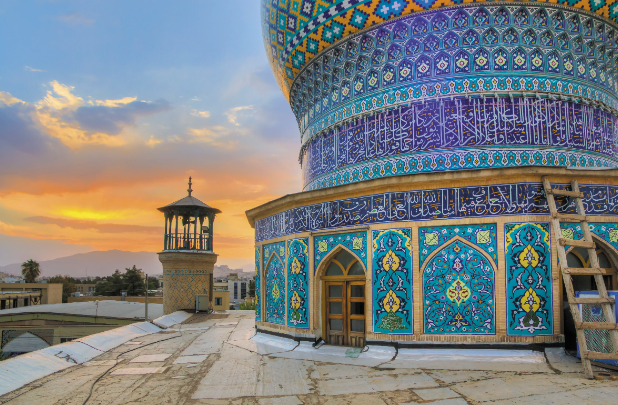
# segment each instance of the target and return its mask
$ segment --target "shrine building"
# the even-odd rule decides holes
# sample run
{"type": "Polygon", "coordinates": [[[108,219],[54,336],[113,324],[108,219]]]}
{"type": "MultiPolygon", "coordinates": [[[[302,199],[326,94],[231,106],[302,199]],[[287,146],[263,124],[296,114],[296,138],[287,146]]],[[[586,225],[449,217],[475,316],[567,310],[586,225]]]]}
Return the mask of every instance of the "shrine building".
{"type": "MultiPolygon", "coordinates": [[[[254,231],[258,330],[309,340],[321,338],[332,344],[360,346],[367,344],[485,344],[553,346],[574,345],[574,322],[565,307],[562,281],[548,205],[541,178],[547,175],[564,190],[572,179],[577,179],[608,289],[616,289],[618,251],[618,4],[608,1],[482,2],[383,0],[261,0],[261,22],[266,51],[275,76],[296,117],[299,134],[299,158],[303,179],[302,190],[246,211],[254,231]]],[[[590,267],[587,250],[573,246],[568,252],[569,267],[590,267]]],[[[582,239],[582,228],[575,222],[560,227],[563,238],[582,239]]],[[[574,290],[595,290],[592,276],[578,280],[574,290]]],[[[575,205],[568,197],[558,197],[562,212],[575,213],[575,205]]]]}

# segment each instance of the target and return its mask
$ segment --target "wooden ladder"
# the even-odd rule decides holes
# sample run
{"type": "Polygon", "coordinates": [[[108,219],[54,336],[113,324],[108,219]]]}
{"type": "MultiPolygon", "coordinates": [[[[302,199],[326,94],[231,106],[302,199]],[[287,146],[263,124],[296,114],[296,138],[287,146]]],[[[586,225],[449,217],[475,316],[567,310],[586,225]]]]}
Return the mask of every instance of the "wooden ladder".
{"type": "Polygon", "coordinates": [[[557,251],[570,309],[574,320],[582,363],[587,378],[594,378],[592,369],[591,360],[600,359],[618,360],[618,327],[612,307],[614,300],[608,296],[603,277],[607,269],[600,268],[595,243],[592,238],[582,199],[584,194],[580,192],[577,180],[571,180],[571,191],[553,188],[547,176],[542,178],[550,211],[552,228],[557,244],[557,251]],[[613,353],[603,353],[588,350],[584,331],[592,329],[604,329],[609,331],[613,349],[613,353]],[[576,298],[571,276],[583,276],[594,276],[599,296],[598,298],[576,298]],[[569,268],[567,264],[566,246],[586,248],[589,254],[590,262],[590,268],[569,268]],[[579,311],[578,304],[599,304],[602,308],[606,322],[583,322],[579,311]],[[583,233],[583,240],[575,240],[563,238],[560,221],[569,222],[579,222],[583,233]],[[574,199],[576,204],[577,214],[568,214],[558,213],[554,196],[567,196],[574,199]]]}

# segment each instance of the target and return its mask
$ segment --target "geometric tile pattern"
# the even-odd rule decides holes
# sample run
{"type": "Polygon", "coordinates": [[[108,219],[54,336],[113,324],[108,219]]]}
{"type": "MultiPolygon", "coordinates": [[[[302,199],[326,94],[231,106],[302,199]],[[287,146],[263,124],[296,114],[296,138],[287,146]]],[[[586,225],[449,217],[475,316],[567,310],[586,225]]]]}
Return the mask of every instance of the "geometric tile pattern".
{"type": "Polygon", "coordinates": [[[164,307],[169,311],[174,312],[178,310],[186,310],[195,308],[195,295],[208,293],[209,289],[211,271],[204,269],[175,269],[163,268],[163,281],[166,286],[166,292],[164,298],[164,307]]]}
{"type": "Polygon", "coordinates": [[[618,85],[615,58],[617,33],[611,24],[577,11],[548,5],[542,8],[510,5],[483,6],[477,3],[460,7],[413,14],[389,23],[376,25],[361,35],[349,36],[320,56],[311,61],[295,79],[290,92],[290,103],[296,115],[304,142],[327,125],[337,125],[343,120],[390,106],[407,104],[414,101],[444,97],[501,93],[505,97],[511,96],[510,92],[527,92],[532,97],[568,95],[584,90],[578,97],[592,98],[616,109],[618,85]]]}
{"type": "Polygon", "coordinates": [[[505,242],[507,322],[509,335],[529,336],[536,335],[553,335],[552,286],[551,255],[550,250],[550,223],[512,223],[505,225],[505,242]]]}
{"type": "Polygon", "coordinates": [[[344,246],[357,256],[357,257],[362,263],[365,270],[367,267],[367,232],[354,232],[348,233],[319,236],[314,237],[314,275],[317,270],[322,260],[334,249],[339,245],[344,246]]]}
{"type": "Polygon", "coordinates": [[[590,106],[557,100],[538,100],[514,97],[512,101],[506,98],[445,100],[407,107],[360,119],[312,140],[303,151],[303,182],[305,191],[389,176],[440,171],[525,166],[560,166],[618,168],[618,120],[612,114],[590,106]],[[578,123],[566,126],[565,121],[578,123]]]}
{"type": "Polygon", "coordinates": [[[276,324],[285,325],[285,309],[286,295],[285,272],[285,242],[279,242],[263,246],[264,251],[265,269],[265,312],[266,312],[265,321],[276,324]]]}
{"type": "MultiPolygon", "coordinates": [[[[359,226],[382,223],[433,220],[459,218],[469,218],[526,215],[548,215],[549,211],[542,185],[538,183],[508,183],[503,184],[392,192],[361,196],[295,207],[255,221],[255,241],[259,242],[298,233],[337,229],[342,227],[359,226]]],[[[618,216],[618,186],[602,185],[580,185],[588,215],[613,217],[618,216]]],[[[575,213],[575,208],[568,199],[558,198],[559,212],[575,213]]],[[[323,256],[316,253],[316,260],[323,256]]],[[[358,255],[362,259],[367,256],[358,255]]]]}
{"type": "Polygon", "coordinates": [[[300,238],[286,241],[288,250],[287,261],[288,299],[288,313],[287,326],[298,328],[309,328],[309,255],[308,250],[309,238],[300,238]]]}
{"type": "Polygon", "coordinates": [[[261,288],[260,277],[261,273],[260,268],[261,268],[260,247],[255,247],[255,281],[256,307],[256,311],[255,320],[260,322],[261,318],[261,288]]]}
{"type": "MultiPolygon", "coordinates": [[[[389,0],[262,0],[262,27],[265,44],[274,72],[283,85],[282,89],[287,93],[290,84],[301,68],[323,50],[359,31],[374,25],[386,25],[381,23],[410,14],[425,16],[432,13],[419,13],[420,11],[441,8],[438,18],[425,18],[431,22],[430,28],[449,26],[453,22],[463,24],[464,18],[449,18],[458,7],[442,8],[459,4],[458,0],[433,1],[389,0]]],[[[542,9],[546,14],[538,13],[531,15],[537,7],[530,6],[522,7],[515,5],[507,4],[507,13],[501,12],[495,3],[486,5],[485,9],[488,14],[472,15],[472,22],[476,25],[484,23],[498,25],[511,17],[522,23],[535,22],[567,25],[571,9],[566,7],[566,15],[556,22],[557,18],[551,15],[554,8],[544,4],[542,9]],[[525,13],[519,12],[523,8],[525,13]]],[[[559,4],[589,11],[616,20],[616,10],[612,0],[595,3],[586,0],[576,3],[565,0],[558,0],[559,4]]]]}
{"type": "Polygon", "coordinates": [[[412,262],[411,229],[406,229],[392,229],[372,232],[373,238],[373,274],[372,278],[373,304],[374,311],[373,318],[373,333],[413,334],[412,262]]]}

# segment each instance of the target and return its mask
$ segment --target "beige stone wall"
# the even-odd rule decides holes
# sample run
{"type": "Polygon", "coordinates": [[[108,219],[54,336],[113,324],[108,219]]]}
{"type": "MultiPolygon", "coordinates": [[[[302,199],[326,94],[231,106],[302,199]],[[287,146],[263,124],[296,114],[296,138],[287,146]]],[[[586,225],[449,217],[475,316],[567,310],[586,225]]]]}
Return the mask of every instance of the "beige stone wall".
{"type": "Polygon", "coordinates": [[[212,253],[186,252],[164,252],[159,252],[159,259],[163,266],[163,310],[164,314],[169,314],[179,310],[195,310],[195,297],[199,294],[209,294],[209,298],[212,302],[213,291],[212,290],[212,281],[214,266],[217,260],[217,255],[212,253]]]}
{"type": "Polygon", "coordinates": [[[229,310],[230,308],[230,296],[229,291],[225,290],[226,291],[213,291],[213,294],[212,307],[214,311],[222,311],[229,310]],[[221,298],[222,305],[216,305],[215,302],[215,298],[221,298]]]}

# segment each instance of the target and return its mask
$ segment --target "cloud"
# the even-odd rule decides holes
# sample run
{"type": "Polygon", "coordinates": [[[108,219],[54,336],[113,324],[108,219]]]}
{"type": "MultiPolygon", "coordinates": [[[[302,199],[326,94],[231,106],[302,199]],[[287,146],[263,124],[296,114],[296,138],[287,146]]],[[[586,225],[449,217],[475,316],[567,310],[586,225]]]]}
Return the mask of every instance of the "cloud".
{"type": "Polygon", "coordinates": [[[92,19],[85,16],[79,12],[75,12],[67,14],[58,17],[59,21],[66,23],[70,25],[91,25],[96,21],[92,19]]]}
{"type": "Polygon", "coordinates": [[[193,101],[201,101],[201,99],[199,99],[196,95],[195,97],[190,100],[193,101]]]}
{"type": "Polygon", "coordinates": [[[35,72],[43,72],[43,70],[33,68],[29,66],[24,66],[24,70],[26,71],[35,72]]]}
{"type": "Polygon", "coordinates": [[[69,228],[83,230],[95,230],[104,233],[134,233],[157,234],[162,234],[164,230],[160,227],[135,225],[111,224],[102,224],[94,221],[54,218],[43,216],[34,216],[23,219],[26,221],[35,223],[48,225],[50,224],[58,226],[62,228],[69,228]]]}
{"type": "Polygon", "coordinates": [[[218,148],[226,150],[232,150],[237,148],[239,142],[236,140],[226,139],[231,133],[230,129],[220,126],[214,126],[209,128],[189,128],[188,132],[191,137],[190,142],[195,143],[205,143],[218,148]]]}
{"type": "Polygon", "coordinates": [[[170,110],[171,106],[166,100],[162,99],[153,102],[139,101],[133,101],[126,104],[117,104],[113,106],[104,105],[90,106],[83,106],[79,107],[73,112],[72,116],[83,130],[95,133],[100,132],[110,135],[116,135],[120,133],[125,126],[135,126],[136,118],[143,117],[170,110]]]}
{"type": "Polygon", "coordinates": [[[15,150],[32,155],[37,155],[51,147],[52,140],[44,131],[37,118],[37,112],[34,106],[15,99],[9,94],[0,92],[0,156],[4,156],[10,154],[15,150]]]}
{"type": "Polygon", "coordinates": [[[199,111],[194,109],[191,111],[191,115],[193,116],[207,118],[211,115],[209,111],[199,111]]]}
{"type": "Polygon", "coordinates": [[[95,104],[98,106],[115,107],[119,107],[123,105],[129,104],[137,99],[136,97],[124,97],[124,98],[116,100],[96,100],[95,103],[90,102],[92,103],[90,104],[95,104]]]}
{"type": "Polygon", "coordinates": [[[252,110],[254,106],[251,105],[247,106],[243,106],[235,107],[231,109],[227,112],[225,113],[227,117],[229,122],[237,126],[240,124],[237,122],[238,116],[240,111],[247,110],[252,110]]]}

